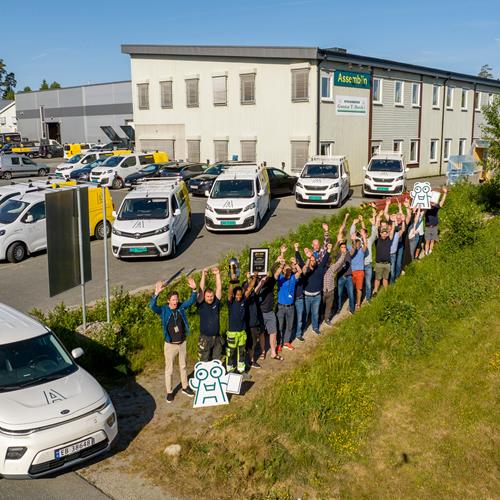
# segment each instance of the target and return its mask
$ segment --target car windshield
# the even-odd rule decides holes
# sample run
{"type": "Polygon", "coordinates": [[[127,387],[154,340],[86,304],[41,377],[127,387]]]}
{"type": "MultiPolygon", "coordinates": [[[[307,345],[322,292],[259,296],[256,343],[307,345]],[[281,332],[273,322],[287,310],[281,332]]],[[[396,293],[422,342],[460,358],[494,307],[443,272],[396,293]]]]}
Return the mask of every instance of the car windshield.
{"type": "Polygon", "coordinates": [[[168,218],[169,212],[169,202],[168,198],[131,198],[124,200],[123,204],[118,215],[118,220],[158,219],[163,219],[168,218]]]}
{"type": "Polygon", "coordinates": [[[252,180],[248,179],[235,179],[229,180],[218,180],[215,184],[210,197],[215,199],[220,198],[250,198],[254,196],[254,184],[252,180]]]}
{"type": "Polygon", "coordinates": [[[163,175],[178,174],[186,167],[183,166],[168,166],[162,169],[162,173],[163,175]]]}
{"type": "Polygon", "coordinates": [[[368,171],[380,172],[384,171],[393,172],[403,172],[402,164],[400,160],[388,159],[373,159],[368,167],[368,171]]]}
{"type": "Polygon", "coordinates": [[[9,199],[0,205],[0,223],[5,224],[9,224],[15,221],[19,216],[25,210],[28,205],[28,203],[19,200],[9,199]]]}
{"type": "Polygon", "coordinates": [[[30,386],[37,385],[63,377],[75,372],[78,368],[54,334],[49,333],[17,342],[0,345],[0,393],[19,389],[30,386]]]}
{"type": "Polygon", "coordinates": [[[83,155],[82,154],[79,154],[72,156],[66,163],[70,164],[74,164],[80,161],[83,157],[83,155]]]}
{"type": "Polygon", "coordinates": [[[92,169],[100,165],[104,162],[104,159],[99,159],[95,160],[91,163],[87,165],[86,164],[86,168],[92,169]]]}
{"type": "Polygon", "coordinates": [[[206,174],[215,175],[220,175],[224,169],[224,166],[222,165],[218,165],[216,166],[212,166],[207,169],[202,173],[206,174]]]}
{"type": "Polygon", "coordinates": [[[111,156],[104,161],[103,166],[109,167],[113,167],[118,165],[123,159],[125,157],[121,156],[111,156]]]}
{"type": "Polygon", "coordinates": [[[339,176],[339,169],[338,165],[316,164],[310,164],[305,166],[304,170],[302,173],[301,177],[306,178],[332,178],[337,179],[339,176]]]}
{"type": "Polygon", "coordinates": [[[157,165],[153,164],[152,164],[145,167],[140,170],[141,173],[151,173],[156,171],[158,167],[157,165]]]}

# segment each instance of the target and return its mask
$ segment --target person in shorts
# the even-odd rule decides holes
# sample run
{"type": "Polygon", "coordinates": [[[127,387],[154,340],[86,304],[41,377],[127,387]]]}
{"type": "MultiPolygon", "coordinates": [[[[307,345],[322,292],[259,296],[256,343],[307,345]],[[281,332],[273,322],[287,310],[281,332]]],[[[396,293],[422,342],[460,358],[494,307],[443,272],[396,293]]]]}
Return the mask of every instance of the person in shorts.
{"type": "Polygon", "coordinates": [[[425,254],[428,255],[432,252],[435,242],[439,240],[438,233],[439,218],[438,215],[439,211],[443,206],[447,196],[447,189],[445,186],[442,190],[443,195],[438,203],[431,202],[431,209],[425,211],[425,228],[424,232],[425,240],[425,254]]]}
{"type": "Polygon", "coordinates": [[[352,245],[348,246],[351,256],[352,281],[356,292],[356,302],[355,309],[360,310],[364,281],[365,256],[367,251],[368,245],[365,225],[361,215],[353,221],[354,229],[351,225],[351,233],[352,245]],[[361,228],[360,232],[356,232],[356,226],[358,222],[361,222],[361,228]]]}
{"type": "Polygon", "coordinates": [[[380,228],[380,233],[375,243],[376,254],[375,275],[375,281],[373,295],[377,294],[381,281],[384,288],[388,288],[391,265],[391,247],[394,236],[395,225],[391,225],[390,232],[386,226],[380,228]]]}

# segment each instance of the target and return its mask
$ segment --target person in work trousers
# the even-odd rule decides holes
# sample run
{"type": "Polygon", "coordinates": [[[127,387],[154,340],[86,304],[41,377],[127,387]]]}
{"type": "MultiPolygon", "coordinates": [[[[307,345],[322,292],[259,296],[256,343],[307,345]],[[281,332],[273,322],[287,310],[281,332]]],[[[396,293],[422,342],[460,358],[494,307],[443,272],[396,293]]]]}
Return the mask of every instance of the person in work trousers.
{"type": "Polygon", "coordinates": [[[198,310],[200,323],[200,335],[198,343],[198,355],[199,361],[205,362],[214,360],[220,360],[223,352],[223,343],[220,334],[220,311],[222,292],[222,282],[219,269],[216,267],[210,270],[215,278],[215,291],[210,288],[205,288],[206,280],[208,269],[203,269],[200,282],[200,287],[196,305],[198,310]]]}
{"type": "Polygon", "coordinates": [[[189,299],[179,305],[179,294],[175,290],[169,293],[167,299],[167,303],[159,306],[157,302],[159,295],[166,286],[160,281],[155,284],[155,292],[150,301],[150,308],[161,317],[164,337],[165,375],[166,393],[167,391],[166,400],[169,404],[174,400],[172,386],[173,362],[178,355],[179,361],[179,367],[182,386],[182,393],[190,397],[194,397],[194,393],[188,385],[188,380],[186,366],[186,339],[189,334],[189,326],[186,314],[186,310],[195,302],[197,294],[196,289],[196,283],[192,278],[188,278],[188,285],[192,289],[192,293],[189,299]]]}
{"type": "Polygon", "coordinates": [[[246,345],[247,341],[246,326],[246,301],[254,289],[258,275],[255,274],[250,281],[245,291],[240,285],[233,288],[233,283],[237,280],[236,276],[232,275],[228,290],[228,330],[226,333],[227,346],[226,355],[226,368],[228,373],[235,371],[235,369],[241,374],[245,373],[246,363],[246,345]]]}

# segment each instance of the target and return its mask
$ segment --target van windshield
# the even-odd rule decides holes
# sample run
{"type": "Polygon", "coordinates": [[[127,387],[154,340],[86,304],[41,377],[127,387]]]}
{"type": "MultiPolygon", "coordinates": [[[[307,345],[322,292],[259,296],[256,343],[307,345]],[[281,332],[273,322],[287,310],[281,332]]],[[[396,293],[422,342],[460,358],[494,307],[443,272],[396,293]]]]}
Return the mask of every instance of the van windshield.
{"type": "Polygon", "coordinates": [[[104,161],[103,166],[107,166],[112,167],[116,166],[122,161],[124,157],[122,156],[111,156],[104,161]]]}
{"type": "Polygon", "coordinates": [[[0,205],[0,223],[5,224],[9,224],[15,221],[24,211],[28,205],[28,203],[18,200],[9,199],[0,205]]]}
{"type": "Polygon", "coordinates": [[[74,164],[78,162],[82,159],[83,155],[81,154],[77,154],[73,156],[65,163],[72,164],[74,164]]]}
{"type": "Polygon", "coordinates": [[[254,182],[250,179],[230,179],[226,180],[217,180],[211,194],[211,198],[215,199],[228,198],[252,198],[254,195],[254,182]]]}
{"type": "Polygon", "coordinates": [[[61,378],[75,372],[78,368],[54,334],[49,333],[17,342],[0,345],[0,392],[6,392],[20,389],[26,387],[41,384],[61,378]]]}
{"type": "Polygon", "coordinates": [[[401,161],[397,160],[389,159],[373,159],[368,167],[368,171],[380,172],[384,171],[393,172],[402,172],[403,170],[401,161]]]}
{"type": "Polygon", "coordinates": [[[339,176],[339,169],[338,165],[312,164],[310,164],[305,166],[303,171],[300,177],[307,178],[332,178],[337,179],[339,176]]]}
{"type": "Polygon", "coordinates": [[[169,217],[169,202],[168,198],[129,198],[124,201],[117,218],[120,220],[156,219],[164,219],[169,217]]]}

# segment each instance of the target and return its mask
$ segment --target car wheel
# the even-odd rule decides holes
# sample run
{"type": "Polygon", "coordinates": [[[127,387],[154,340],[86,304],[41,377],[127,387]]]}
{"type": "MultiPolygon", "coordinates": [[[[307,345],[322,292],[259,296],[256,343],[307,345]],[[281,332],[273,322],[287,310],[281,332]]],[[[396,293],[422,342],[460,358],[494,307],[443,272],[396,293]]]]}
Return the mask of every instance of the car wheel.
{"type": "Polygon", "coordinates": [[[174,258],[176,254],[177,248],[176,242],[176,238],[174,237],[172,244],[172,246],[171,251],[169,256],[172,258],[174,258]]]}
{"type": "Polygon", "coordinates": [[[25,259],[27,254],[26,248],[24,244],[20,242],[15,242],[9,246],[6,253],[6,257],[9,263],[18,263],[25,259]]]}
{"type": "Polygon", "coordinates": [[[10,172],[4,172],[3,175],[3,179],[8,180],[10,180],[12,177],[12,173],[10,172]]]}
{"type": "Polygon", "coordinates": [[[112,184],[112,188],[115,189],[119,189],[123,188],[124,184],[122,179],[119,177],[115,177],[113,180],[112,184]]]}
{"type": "Polygon", "coordinates": [[[47,172],[45,168],[40,168],[38,171],[38,176],[43,176],[47,175],[47,172]]]}
{"type": "MultiPolygon", "coordinates": [[[[104,239],[104,223],[105,222],[101,221],[96,225],[94,236],[95,234],[95,238],[100,240],[104,239]]],[[[109,238],[111,235],[111,225],[108,220],[106,223],[106,236],[109,238]]]]}
{"type": "Polygon", "coordinates": [[[29,153],[26,155],[30,158],[33,158],[35,156],[31,153],[29,153]]]}
{"type": "Polygon", "coordinates": [[[53,157],[52,153],[47,153],[46,157],[47,159],[51,159],[53,157]]]}

